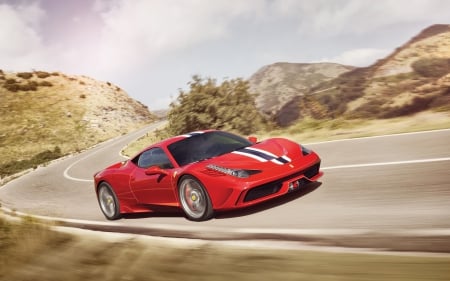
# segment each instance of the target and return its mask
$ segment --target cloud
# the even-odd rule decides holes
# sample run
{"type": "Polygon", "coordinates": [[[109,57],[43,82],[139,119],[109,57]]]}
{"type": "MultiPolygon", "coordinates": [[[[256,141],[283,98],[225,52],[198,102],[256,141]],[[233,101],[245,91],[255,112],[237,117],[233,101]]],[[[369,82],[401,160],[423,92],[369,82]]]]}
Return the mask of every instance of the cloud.
{"type": "Polygon", "coordinates": [[[362,48],[360,49],[355,49],[346,51],[339,55],[331,58],[324,58],[319,61],[324,62],[333,62],[342,64],[346,65],[357,66],[361,67],[368,66],[376,62],[376,60],[383,58],[389,54],[391,50],[380,49],[366,48],[362,48]]]}
{"type": "Polygon", "coordinates": [[[42,38],[40,36],[38,31],[40,23],[46,13],[35,3],[24,6],[11,6],[0,3],[0,59],[3,67],[15,69],[17,68],[21,69],[25,68],[29,69],[29,60],[37,60],[42,62],[43,50],[42,38]]]}
{"type": "Polygon", "coordinates": [[[303,0],[279,0],[272,3],[272,9],[279,14],[289,18],[297,19],[300,34],[311,36],[320,37],[337,36],[341,34],[359,34],[373,31],[379,28],[389,26],[394,24],[419,23],[423,21],[427,22],[431,18],[438,22],[448,23],[448,10],[450,10],[450,1],[440,0],[435,1],[421,0],[384,0],[372,1],[350,0],[346,1],[338,0],[317,0],[313,1],[303,0]]]}
{"type": "Polygon", "coordinates": [[[117,61],[117,65],[130,64],[141,64],[162,55],[173,53],[180,50],[184,50],[207,41],[223,38],[230,34],[230,25],[235,19],[253,13],[254,9],[264,1],[225,1],[207,2],[198,0],[180,1],[173,0],[165,1],[151,1],[139,0],[129,1],[121,0],[113,2],[96,2],[95,7],[102,12],[101,16],[104,23],[104,27],[101,39],[102,61],[106,64],[112,57],[117,61]]]}

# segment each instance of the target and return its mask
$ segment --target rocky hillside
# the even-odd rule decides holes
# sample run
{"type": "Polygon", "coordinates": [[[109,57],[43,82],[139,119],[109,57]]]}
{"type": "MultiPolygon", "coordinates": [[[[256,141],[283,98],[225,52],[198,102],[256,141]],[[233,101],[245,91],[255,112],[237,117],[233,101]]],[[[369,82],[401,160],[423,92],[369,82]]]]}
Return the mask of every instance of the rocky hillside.
{"type": "Polygon", "coordinates": [[[15,73],[0,71],[0,153],[2,157],[0,161],[0,167],[14,161],[26,161],[45,151],[56,151],[60,154],[65,154],[83,149],[105,140],[131,131],[151,122],[156,119],[149,111],[146,106],[132,99],[119,87],[108,82],[102,82],[83,76],[71,76],[57,72],[51,73],[39,71],[15,73]]]}
{"type": "Polygon", "coordinates": [[[342,74],[335,79],[323,82],[312,88],[302,97],[297,96],[289,100],[276,114],[276,121],[281,125],[288,125],[299,118],[310,116],[314,118],[344,116],[351,118],[388,118],[406,115],[428,110],[450,111],[450,25],[433,25],[423,31],[388,56],[365,68],[356,68],[342,74]]]}
{"type": "Polygon", "coordinates": [[[256,100],[258,108],[264,113],[268,115],[276,114],[283,106],[293,98],[305,94],[311,88],[316,86],[325,81],[328,81],[339,76],[339,75],[352,69],[354,67],[331,63],[275,63],[275,64],[264,66],[253,75],[249,79],[250,90],[259,94],[256,100]]]}

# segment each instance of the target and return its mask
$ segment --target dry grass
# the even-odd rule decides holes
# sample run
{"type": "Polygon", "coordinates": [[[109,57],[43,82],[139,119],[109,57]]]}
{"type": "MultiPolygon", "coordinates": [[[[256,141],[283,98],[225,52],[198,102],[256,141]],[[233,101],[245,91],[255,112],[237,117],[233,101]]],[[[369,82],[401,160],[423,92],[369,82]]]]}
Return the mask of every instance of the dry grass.
{"type": "Polygon", "coordinates": [[[97,143],[131,131],[155,120],[144,106],[129,98],[126,93],[112,85],[81,76],[70,77],[59,73],[36,72],[32,73],[3,73],[4,79],[0,80],[0,150],[0,177],[7,174],[2,167],[13,164],[11,161],[29,160],[41,152],[48,150],[52,151],[58,146],[63,155],[79,151],[92,146],[97,143]],[[14,80],[14,86],[32,82],[38,86],[36,90],[26,90],[11,91],[4,87],[7,82],[14,80]]]}
{"type": "Polygon", "coordinates": [[[427,111],[412,116],[393,118],[389,119],[355,120],[337,119],[324,121],[311,119],[306,119],[286,129],[269,132],[265,133],[257,134],[260,139],[277,136],[283,136],[302,143],[335,140],[339,139],[354,138],[381,135],[441,129],[445,129],[450,128],[450,113],[446,112],[433,112],[427,111]]]}
{"type": "Polygon", "coordinates": [[[408,256],[314,252],[294,249],[288,250],[274,250],[232,246],[225,247],[211,242],[193,242],[183,243],[137,236],[103,235],[86,232],[76,235],[57,232],[36,224],[29,220],[17,224],[4,221],[0,216],[0,246],[2,253],[0,257],[0,280],[64,280],[68,281],[83,280],[253,280],[362,280],[447,280],[450,275],[450,257],[421,257],[408,256]]]}

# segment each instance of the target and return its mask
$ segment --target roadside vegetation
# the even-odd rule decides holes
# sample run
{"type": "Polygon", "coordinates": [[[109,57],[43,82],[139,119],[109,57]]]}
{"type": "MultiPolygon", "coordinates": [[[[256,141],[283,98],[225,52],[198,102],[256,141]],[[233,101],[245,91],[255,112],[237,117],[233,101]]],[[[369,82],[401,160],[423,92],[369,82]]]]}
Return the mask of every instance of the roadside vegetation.
{"type": "Polygon", "coordinates": [[[241,247],[233,246],[224,246],[219,243],[204,241],[186,241],[182,243],[169,240],[132,235],[112,234],[101,234],[89,231],[77,231],[77,234],[70,234],[70,228],[63,232],[53,230],[47,226],[38,224],[31,219],[25,219],[19,222],[11,222],[0,217],[0,280],[64,280],[68,281],[83,280],[250,280],[356,280],[360,281],[371,280],[395,280],[399,281],[430,280],[447,280],[450,275],[450,256],[406,256],[391,254],[379,254],[318,252],[295,249],[274,250],[248,246],[241,247]]]}
{"type": "Polygon", "coordinates": [[[78,152],[94,145],[100,142],[136,129],[155,120],[146,107],[131,99],[118,87],[108,82],[102,82],[82,76],[70,76],[57,72],[34,71],[13,73],[0,70],[0,156],[0,185],[4,178],[15,173],[35,167],[68,154],[78,152]]]}
{"type": "MultiPolygon", "coordinates": [[[[283,136],[302,143],[399,133],[450,128],[450,110],[447,103],[442,103],[441,99],[447,99],[450,92],[441,89],[431,96],[417,97],[407,103],[382,109],[382,102],[373,101],[366,104],[359,112],[364,112],[365,116],[353,114],[345,114],[347,103],[358,97],[352,94],[340,100],[335,93],[323,96],[312,96],[308,95],[294,100],[282,109],[283,114],[272,117],[262,114],[255,106],[256,93],[250,93],[247,81],[240,79],[225,81],[219,85],[214,79],[203,79],[195,75],[191,81],[189,91],[181,91],[176,101],[171,104],[168,116],[168,123],[166,127],[147,134],[124,149],[123,154],[127,156],[131,156],[151,144],[174,135],[178,135],[193,131],[212,128],[228,130],[245,136],[254,135],[261,139],[276,136],[283,136]],[[438,100],[438,105],[432,105],[438,100]],[[277,125],[281,122],[286,125],[277,125]]],[[[349,85],[346,91],[361,91],[361,75],[357,80],[344,82],[349,85]]]]}
{"type": "MultiPolygon", "coordinates": [[[[109,236],[105,234],[89,234],[75,235],[55,230],[28,218],[18,221],[5,220],[0,213],[0,280],[231,280],[448,280],[450,275],[450,256],[406,256],[302,251],[293,249],[275,250],[235,247],[206,242],[178,244],[136,236],[109,236]]],[[[147,135],[128,147],[124,154],[131,155],[146,146],[167,137],[201,129],[213,128],[226,130],[245,135],[255,135],[260,139],[275,136],[287,137],[302,143],[309,142],[436,129],[450,128],[450,61],[447,56],[428,57],[438,49],[426,45],[406,52],[401,47],[389,57],[378,62],[372,67],[352,69],[336,78],[319,84],[314,84],[284,105],[279,112],[262,114],[254,103],[258,93],[250,91],[248,82],[240,78],[226,80],[221,83],[214,79],[194,76],[187,91],[181,90],[175,102],[170,105],[167,126],[147,135]],[[394,68],[403,65],[411,66],[410,72],[375,76],[376,68],[390,62],[394,68]],[[408,56],[393,58],[400,53],[408,56]],[[419,58],[409,65],[409,60],[419,58]]],[[[119,87],[83,77],[72,77],[56,72],[34,71],[30,72],[8,73],[0,71],[0,178],[37,166],[67,154],[80,151],[102,141],[128,132],[154,120],[145,106],[129,99],[119,87]]],[[[442,50],[448,51],[447,40],[443,40],[442,50]]],[[[309,79],[321,78],[312,72],[309,79]]],[[[291,73],[289,80],[300,78],[291,73]]],[[[278,97],[267,97],[272,100],[279,101],[278,97]]]]}
{"type": "Polygon", "coordinates": [[[165,130],[170,135],[177,135],[201,129],[210,128],[239,132],[245,134],[249,134],[265,127],[265,120],[256,108],[255,99],[255,94],[250,93],[248,82],[240,78],[223,81],[219,86],[215,80],[210,78],[204,79],[198,76],[193,76],[192,80],[189,84],[190,88],[187,92],[180,90],[177,100],[170,105],[170,110],[168,114],[168,124],[165,130]]]}

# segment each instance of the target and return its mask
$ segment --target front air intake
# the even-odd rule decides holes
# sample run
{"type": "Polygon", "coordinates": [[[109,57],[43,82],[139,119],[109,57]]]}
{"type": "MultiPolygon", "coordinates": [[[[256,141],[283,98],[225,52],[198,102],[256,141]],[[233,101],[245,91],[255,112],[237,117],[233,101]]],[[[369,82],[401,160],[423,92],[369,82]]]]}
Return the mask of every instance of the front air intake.
{"type": "Polygon", "coordinates": [[[248,191],[244,199],[244,202],[247,202],[255,200],[269,195],[277,193],[281,188],[282,186],[282,182],[277,181],[279,182],[273,182],[256,187],[248,191]]]}

